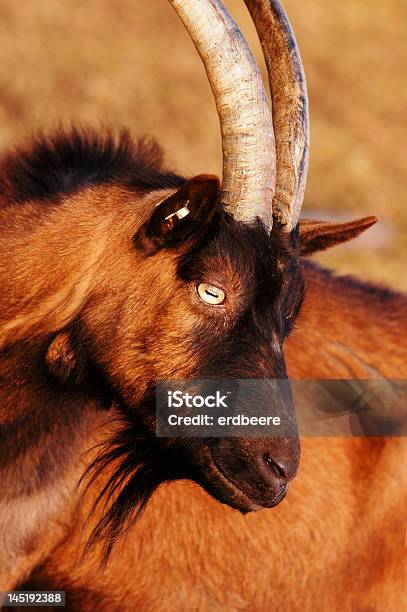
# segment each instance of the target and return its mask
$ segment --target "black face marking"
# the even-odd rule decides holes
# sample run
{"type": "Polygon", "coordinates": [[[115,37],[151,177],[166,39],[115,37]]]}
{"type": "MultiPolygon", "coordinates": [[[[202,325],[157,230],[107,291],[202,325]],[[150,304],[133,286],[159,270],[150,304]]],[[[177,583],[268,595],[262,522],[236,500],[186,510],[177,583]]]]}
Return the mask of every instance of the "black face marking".
{"type": "Polygon", "coordinates": [[[196,336],[192,341],[195,345],[204,347],[210,345],[213,356],[207,354],[202,360],[202,374],[207,377],[220,371],[242,377],[246,368],[246,377],[285,377],[285,369],[280,348],[286,336],[290,333],[304,297],[304,283],[298,256],[295,235],[290,235],[276,227],[270,236],[260,221],[250,226],[238,223],[225,214],[205,242],[181,258],[178,267],[178,274],[183,281],[189,283],[205,282],[225,288],[229,306],[221,322],[217,316],[212,322],[209,315],[196,330],[196,336]]]}

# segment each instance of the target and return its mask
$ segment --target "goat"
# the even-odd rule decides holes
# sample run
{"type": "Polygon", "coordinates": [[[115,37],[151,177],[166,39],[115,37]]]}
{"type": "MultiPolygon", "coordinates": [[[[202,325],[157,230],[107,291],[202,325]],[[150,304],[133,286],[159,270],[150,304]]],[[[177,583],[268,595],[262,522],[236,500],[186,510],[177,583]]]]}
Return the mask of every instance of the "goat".
{"type": "MultiPolygon", "coordinates": [[[[197,4],[173,0],[174,6],[188,26],[205,63],[217,101],[225,150],[222,192],[216,177],[203,175],[187,180],[162,169],[157,149],[133,143],[127,135],[103,137],[75,130],[40,140],[4,156],[0,169],[2,238],[2,319],[0,323],[2,390],[3,478],[6,485],[0,512],[3,539],[1,588],[10,588],[21,582],[52,547],[52,534],[41,526],[59,521],[78,475],[78,458],[93,436],[93,428],[113,405],[122,418],[122,427],[95,466],[104,478],[112,461],[122,460],[102,487],[102,493],[120,492],[92,534],[94,543],[106,536],[105,558],[129,516],[143,510],[153,491],[164,481],[189,478],[200,484],[218,500],[244,512],[280,504],[299,468],[299,436],[261,438],[248,445],[246,439],[212,440],[171,440],[155,438],[152,386],[159,379],[202,377],[284,379],[287,375],[282,346],[297,321],[304,299],[304,276],[314,304],[323,303],[324,289],[311,290],[319,282],[334,283],[323,272],[302,263],[300,257],[352,238],[376,221],[373,217],[337,226],[297,220],[305,186],[308,151],[308,124],[306,91],[299,55],[281,7],[265,2],[247,2],[266,50],[273,49],[280,68],[272,82],[273,122],[269,114],[257,69],[237,29],[221,5],[213,1],[197,4]],[[221,63],[212,51],[220,23],[224,54],[221,63]],[[273,124],[276,131],[276,160],[274,152],[273,124]],[[208,284],[215,292],[204,295],[208,284]]],[[[229,604],[239,608],[239,596],[259,610],[275,593],[243,591],[235,583],[229,604]]],[[[373,310],[364,290],[344,281],[348,302],[373,310]]],[[[293,362],[308,375],[312,373],[303,343],[293,362]]],[[[290,396],[277,403],[281,415],[290,421],[294,415],[290,396]]],[[[406,299],[389,293],[392,307],[399,304],[398,334],[406,299]]],[[[63,575],[57,548],[54,578],[63,575]]],[[[86,588],[87,564],[76,581],[86,588]]],[[[266,53],[270,73],[275,72],[275,59],[266,53]]],[[[206,598],[192,594],[191,605],[206,598]]],[[[92,516],[99,510],[100,489],[92,516]]],[[[223,599],[211,586],[212,598],[223,599]]]]}

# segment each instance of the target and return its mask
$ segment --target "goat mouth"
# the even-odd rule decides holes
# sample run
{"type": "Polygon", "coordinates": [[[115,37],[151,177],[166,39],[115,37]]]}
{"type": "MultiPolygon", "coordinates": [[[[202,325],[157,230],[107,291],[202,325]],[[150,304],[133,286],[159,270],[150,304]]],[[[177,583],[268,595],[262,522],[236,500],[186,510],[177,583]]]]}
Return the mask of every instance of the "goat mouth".
{"type": "Polygon", "coordinates": [[[262,502],[249,496],[218,464],[210,452],[209,456],[208,465],[212,477],[206,487],[213,496],[220,501],[238,510],[243,513],[246,513],[276,506],[284,499],[288,491],[288,485],[285,483],[274,497],[266,501],[262,502]],[[216,477],[216,484],[213,480],[213,477],[216,477]]]}

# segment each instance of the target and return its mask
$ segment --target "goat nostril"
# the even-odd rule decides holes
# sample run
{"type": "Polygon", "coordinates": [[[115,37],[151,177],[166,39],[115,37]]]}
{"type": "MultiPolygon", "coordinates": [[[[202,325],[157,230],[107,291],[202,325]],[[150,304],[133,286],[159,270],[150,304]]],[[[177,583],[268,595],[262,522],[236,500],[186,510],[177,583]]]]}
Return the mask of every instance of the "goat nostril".
{"type": "Polygon", "coordinates": [[[267,454],[265,454],[264,457],[264,462],[270,467],[271,467],[275,474],[278,478],[283,479],[286,477],[284,469],[271,457],[267,454]]]}

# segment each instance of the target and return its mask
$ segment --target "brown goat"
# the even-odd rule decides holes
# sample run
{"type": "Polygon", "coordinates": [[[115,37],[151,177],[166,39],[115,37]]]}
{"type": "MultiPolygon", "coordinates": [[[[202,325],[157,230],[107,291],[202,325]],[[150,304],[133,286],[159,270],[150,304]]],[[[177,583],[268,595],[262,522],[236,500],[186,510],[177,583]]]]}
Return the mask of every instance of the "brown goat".
{"type": "Polygon", "coordinates": [[[169,0],[190,33],[204,63],[215,97],[222,130],[223,180],[203,174],[188,180],[162,169],[159,150],[122,134],[117,138],[75,130],[39,140],[5,155],[0,162],[0,372],[1,494],[0,501],[0,589],[20,587],[68,589],[68,608],[75,610],[114,609],[118,610],[215,609],[242,610],[313,608],[322,591],[324,609],[397,609],[405,596],[406,569],[403,563],[403,464],[407,450],[402,439],[305,440],[302,480],[294,481],[299,466],[300,446],[288,378],[361,377],[402,377],[405,364],[405,297],[346,279],[337,279],[304,261],[304,256],[354,237],[376,221],[372,217],[341,225],[299,220],[307,173],[309,141],[307,92],[301,60],[289,22],[278,0],[245,0],[259,35],[269,75],[272,103],[271,115],[258,68],[236,24],[219,0],[169,0]],[[264,437],[157,437],[154,390],[157,381],[191,379],[200,390],[201,380],[243,379],[265,382],[262,395],[252,391],[245,398],[248,409],[271,410],[284,422],[283,434],[264,437]],[[119,537],[142,513],[158,488],[129,545],[119,555],[119,537]],[[86,468],[87,496],[74,488],[86,468]],[[334,582],[321,590],[327,570],[334,582]],[[82,536],[89,538],[81,563],[82,536]],[[293,492],[280,507],[291,483],[293,492]],[[263,508],[276,509],[243,516],[263,508]],[[282,348],[287,338],[287,362],[282,348]],[[92,446],[102,441],[100,452],[92,446]]]}

